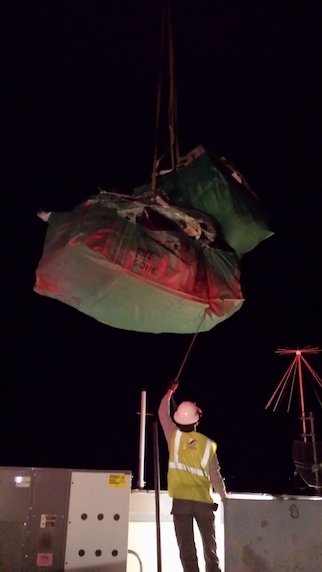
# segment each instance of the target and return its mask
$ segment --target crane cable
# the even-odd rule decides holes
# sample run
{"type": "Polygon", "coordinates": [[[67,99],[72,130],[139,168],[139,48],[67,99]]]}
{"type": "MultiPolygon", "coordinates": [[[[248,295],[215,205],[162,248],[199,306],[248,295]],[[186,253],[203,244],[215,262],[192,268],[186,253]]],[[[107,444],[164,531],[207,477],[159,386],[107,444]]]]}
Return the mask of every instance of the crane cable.
{"type": "Polygon", "coordinates": [[[167,5],[168,43],[169,41],[169,96],[168,119],[168,124],[170,136],[170,144],[171,164],[173,171],[177,168],[179,156],[177,125],[177,96],[175,79],[174,58],[174,44],[172,20],[171,0],[168,0],[167,5]]]}
{"type": "Polygon", "coordinates": [[[168,124],[170,144],[171,170],[177,169],[179,157],[179,149],[177,129],[177,98],[174,63],[174,47],[172,17],[172,9],[171,0],[164,1],[161,23],[161,36],[160,59],[160,64],[158,78],[156,108],[155,131],[155,138],[153,164],[151,183],[151,188],[154,193],[156,190],[156,184],[157,172],[160,162],[167,153],[158,158],[158,140],[160,121],[162,92],[163,80],[163,64],[165,44],[166,37],[167,37],[168,57],[169,102],[168,103],[168,124]]]}
{"type": "Polygon", "coordinates": [[[161,27],[161,37],[160,60],[157,89],[156,111],[155,128],[155,134],[154,153],[153,162],[152,179],[151,186],[154,193],[156,190],[156,181],[157,171],[160,160],[158,158],[158,137],[160,117],[161,103],[162,84],[163,76],[163,66],[162,66],[165,38],[165,12],[163,8],[161,27]]]}
{"type": "MultiPolygon", "coordinates": [[[[177,170],[180,154],[178,136],[177,113],[177,94],[175,77],[174,54],[174,40],[172,20],[172,0],[164,0],[161,24],[161,35],[160,64],[158,78],[156,107],[155,134],[154,155],[151,182],[151,188],[152,192],[156,192],[156,185],[157,171],[161,160],[164,158],[165,154],[158,158],[158,139],[160,119],[163,79],[163,62],[166,34],[168,42],[168,69],[169,91],[168,114],[168,124],[170,143],[170,150],[171,166],[172,170],[177,170]]],[[[206,314],[206,310],[202,316],[201,320],[183,359],[177,375],[175,379],[179,381],[180,376],[196,339],[206,314]]]]}

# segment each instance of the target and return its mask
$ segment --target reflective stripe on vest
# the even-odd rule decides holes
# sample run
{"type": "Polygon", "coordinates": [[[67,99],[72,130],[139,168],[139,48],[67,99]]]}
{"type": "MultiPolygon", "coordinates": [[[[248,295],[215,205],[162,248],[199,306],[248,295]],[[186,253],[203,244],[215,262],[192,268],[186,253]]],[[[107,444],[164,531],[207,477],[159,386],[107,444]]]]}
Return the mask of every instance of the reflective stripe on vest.
{"type": "Polygon", "coordinates": [[[179,462],[179,449],[182,432],[177,430],[174,440],[174,449],[173,453],[174,461],[169,461],[169,468],[172,469],[184,470],[190,473],[203,477],[209,478],[209,473],[205,470],[208,463],[210,458],[212,441],[208,438],[207,440],[205,449],[201,464],[202,469],[196,468],[179,462]]]}

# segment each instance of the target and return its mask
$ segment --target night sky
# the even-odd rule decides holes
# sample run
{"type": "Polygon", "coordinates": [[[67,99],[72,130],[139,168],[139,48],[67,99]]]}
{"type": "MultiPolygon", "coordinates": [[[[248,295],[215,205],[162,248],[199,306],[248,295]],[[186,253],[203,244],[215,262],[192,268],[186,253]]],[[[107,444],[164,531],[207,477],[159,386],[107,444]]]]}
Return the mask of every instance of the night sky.
{"type": "MultiPolygon", "coordinates": [[[[127,191],[150,180],[154,148],[156,92],[160,45],[160,2],[148,0],[62,1],[25,3],[15,12],[12,6],[3,10],[4,66],[1,89],[2,113],[1,280],[4,291],[1,297],[1,465],[132,470],[137,482],[140,392],[147,390],[149,412],[154,413],[170,379],[176,376],[192,336],[143,334],[118,330],[104,325],[59,302],[33,293],[35,272],[43,246],[47,226],[36,216],[37,210],[69,210],[102,188],[127,191]]],[[[240,312],[207,333],[199,334],[181,377],[176,401],[195,400],[205,413],[198,429],[218,442],[218,454],[228,491],[295,492],[300,490],[293,477],[292,442],[301,432],[297,387],[290,414],[284,402],[275,413],[264,408],[291,360],[274,354],[278,347],[322,346],[321,189],[321,100],[322,6],[312,0],[238,0],[173,0],[180,146],[183,155],[200,143],[233,161],[249,182],[269,216],[274,235],[242,258],[242,288],[246,300],[240,312]]],[[[153,489],[152,428],[150,417],[147,428],[147,486],[153,489]]],[[[160,430],[161,485],[165,487],[166,445],[160,430]]],[[[318,436],[322,441],[321,410],[315,398],[307,405],[315,413],[318,436]]],[[[313,356],[309,363],[322,375],[322,356],[313,356]]],[[[160,142],[165,143],[166,131],[163,125],[160,142]]]]}

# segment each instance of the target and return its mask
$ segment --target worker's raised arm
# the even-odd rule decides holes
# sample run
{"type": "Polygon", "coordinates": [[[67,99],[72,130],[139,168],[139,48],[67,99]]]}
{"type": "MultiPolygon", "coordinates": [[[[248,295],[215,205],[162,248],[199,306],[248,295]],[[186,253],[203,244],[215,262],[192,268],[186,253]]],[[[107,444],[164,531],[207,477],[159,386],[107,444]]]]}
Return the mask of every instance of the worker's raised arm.
{"type": "Polygon", "coordinates": [[[176,424],[172,420],[170,413],[170,404],[171,398],[178,385],[179,384],[175,381],[169,384],[169,387],[166,393],[162,399],[159,406],[158,414],[161,425],[166,439],[170,449],[171,438],[173,433],[177,428],[176,424]]]}

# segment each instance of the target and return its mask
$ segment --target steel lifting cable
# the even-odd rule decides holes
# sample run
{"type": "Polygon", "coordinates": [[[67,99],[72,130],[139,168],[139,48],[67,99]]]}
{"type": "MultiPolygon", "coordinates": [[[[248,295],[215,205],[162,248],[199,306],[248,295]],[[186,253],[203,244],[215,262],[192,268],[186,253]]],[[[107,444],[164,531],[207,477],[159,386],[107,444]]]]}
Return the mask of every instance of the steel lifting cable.
{"type": "MultiPolygon", "coordinates": [[[[179,158],[179,148],[177,122],[177,95],[175,78],[174,57],[174,44],[172,18],[172,4],[171,0],[164,0],[161,29],[161,38],[160,61],[158,80],[156,108],[156,125],[154,153],[151,188],[154,193],[156,189],[157,170],[160,162],[163,159],[164,155],[158,158],[158,135],[160,119],[163,75],[162,71],[163,65],[163,57],[166,31],[168,36],[169,79],[168,125],[170,140],[170,148],[171,166],[173,170],[177,169],[179,158]]],[[[185,355],[175,380],[179,380],[180,376],[200,330],[203,321],[205,317],[206,311],[204,311],[201,320],[185,355]]]]}
{"type": "Polygon", "coordinates": [[[167,17],[169,56],[169,96],[168,119],[168,124],[170,136],[170,145],[171,165],[173,170],[177,169],[179,155],[177,129],[177,100],[175,76],[174,61],[174,45],[172,19],[172,11],[171,0],[168,0],[167,5],[167,17]]]}
{"type": "Polygon", "coordinates": [[[174,50],[171,0],[164,0],[161,29],[161,38],[160,61],[157,90],[156,113],[156,122],[154,152],[151,188],[154,193],[156,190],[156,184],[157,172],[160,161],[164,158],[164,155],[158,158],[158,138],[160,118],[162,93],[163,73],[163,59],[165,39],[167,34],[169,67],[168,69],[169,79],[168,127],[169,128],[170,148],[171,166],[174,171],[177,168],[179,156],[179,150],[177,130],[177,100],[175,76],[174,65],[174,50]]]}
{"type": "Polygon", "coordinates": [[[160,118],[161,104],[162,85],[163,73],[163,65],[162,67],[163,58],[165,34],[165,11],[163,8],[161,27],[161,37],[160,60],[157,90],[156,112],[155,127],[155,132],[154,155],[153,162],[152,179],[151,186],[154,193],[156,190],[156,181],[157,171],[160,160],[158,157],[158,135],[160,118]]]}

